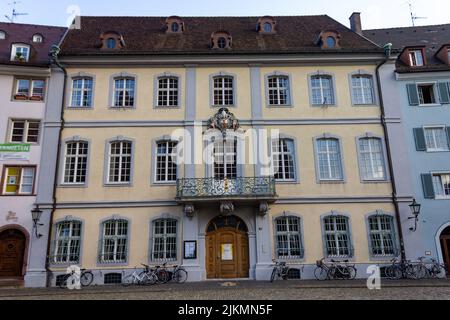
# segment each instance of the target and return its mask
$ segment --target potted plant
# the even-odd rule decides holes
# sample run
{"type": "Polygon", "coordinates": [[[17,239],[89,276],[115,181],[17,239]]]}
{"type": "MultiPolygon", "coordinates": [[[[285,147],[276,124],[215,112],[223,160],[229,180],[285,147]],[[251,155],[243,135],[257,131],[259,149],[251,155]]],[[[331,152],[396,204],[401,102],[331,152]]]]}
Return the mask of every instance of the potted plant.
{"type": "Polygon", "coordinates": [[[30,97],[30,100],[33,101],[42,101],[43,99],[42,95],[34,95],[30,97]]]}
{"type": "Polygon", "coordinates": [[[17,93],[19,94],[15,94],[14,97],[15,100],[28,100],[28,96],[22,93],[17,93]]]}
{"type": "Polygon", "coordinates": [[[15,56],[15,59],[13,60],[20,62],[24,62],[25,60],[25,56],[24,58],[23,53],[19,52],[17,52],[15,56]]]}

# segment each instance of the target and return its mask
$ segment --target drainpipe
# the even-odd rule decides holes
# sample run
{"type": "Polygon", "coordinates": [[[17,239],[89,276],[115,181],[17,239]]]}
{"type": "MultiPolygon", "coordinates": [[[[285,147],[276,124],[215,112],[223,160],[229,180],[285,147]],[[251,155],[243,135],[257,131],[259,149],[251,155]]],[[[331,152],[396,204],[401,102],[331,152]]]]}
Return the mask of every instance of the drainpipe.
{"type": "Polygon", "coordinates": [[[64,114],[65,104],[66,91],[67,79],[67,71],[61,64],[59,60],[58,56],[60,52],[60,46],[54,45],[51,50],[50,53],[52,60],[52,62],[62,70],[64,74],[63,92],[61,104],[60,115],[60,120],[61,124],[59,132],[57,151],[55,167],[54,178],[53,190],[52,201],[52,208],[50,218],[49,235],[49,239],[47,244],[46,265],[46,270],[48,275],[50,274],[49,263],[48,257],[50,256],[51,244],[51,238],[53,230],[53,220],[56,209],[57,200],[56,193],[58,181],[58,174],[60,162],[61,143],[62,137],[62,133],[65,126],[64,114]]]}
{"type": "Polygon", "coordinates": [[[406,260],[406,256],[405,249],[404,240],[401,222],[400,212],[398,200],[397,195],[397,186],[394,173],[393,166],[393,162],[390,145],[389,132],[387,127],[385,109],[382,89],[381,88],[381,81],[379,72],[380,68],[384,65],[389,61],[392,49],[392,45],[393,44],[389,43],[384,46],[385,53],[385,57],[382,62],[377,65],[376,70],[378,93],[380,98],[381,120],[384,132],[387,152],[387,156],[389,164],[389,169],[391,180],[392,190],[393,188],[392,199],[394,204],[396,217],[397,227],[399,235],[400,246],[401,256],[402,261],[406,260]]]}

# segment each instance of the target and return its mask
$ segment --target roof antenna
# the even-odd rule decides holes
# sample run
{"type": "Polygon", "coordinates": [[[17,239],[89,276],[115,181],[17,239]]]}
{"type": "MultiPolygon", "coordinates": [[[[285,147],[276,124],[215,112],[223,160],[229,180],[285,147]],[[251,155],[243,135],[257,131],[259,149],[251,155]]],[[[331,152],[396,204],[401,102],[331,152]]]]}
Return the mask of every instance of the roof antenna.
{"type": "Polygon", "coordinates": [[[422,17],[415,15],[415,13],[413,11],[413,6],[411,2],[409,0],[408,5],[409,5],[411,18],[413,28],[415,25],[415,21],[419,19],[427,19],[427,17],[422,17]]]}
{"type": "Polygon", "coordinates": [[[16,11],[16,5],[21,3],[21,1],[14,1],[10,3],[7,4],[10,6],[12,6],[12,12],[11,16],[5,15],[6,18],[12,23],[14,23],[15,19],[19,16],[29,15],[27,14],[29,13],[20,13],[16,11]]]}

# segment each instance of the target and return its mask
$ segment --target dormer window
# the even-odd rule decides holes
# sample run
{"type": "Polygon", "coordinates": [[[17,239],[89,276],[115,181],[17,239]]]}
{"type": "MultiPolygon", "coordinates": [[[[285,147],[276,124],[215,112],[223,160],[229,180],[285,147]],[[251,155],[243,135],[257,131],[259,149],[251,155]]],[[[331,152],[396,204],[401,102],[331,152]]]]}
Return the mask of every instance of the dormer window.
{"type": "Polygon", "coordinates": [[[422,50],[410,50],[409,53],[410,66],[424,66],[424,63],[423,54],[422,50]]]}
{"type": "Polygon", "coordinates": [[[36,43],[42,43],[43,41],[43,36],[40,34],[37,34],[33,35],[33,42],[36,43]]]}
{"type": "Polygon", "coordinates": [[[212,34],[211,39],[211,43],[212,49],[231,49],[232,38],[230,34],[227,32],[223,31],[219,31],[212,34]]]}
{"type": "Polygon", "coordinates": [[[185,28],[184,27],[184,23],[182,19],[180,17],[176,16],[171,16],[166,19],[166,32],[169,33],[183,33],[185,28]]]}
{"type": "Polygon", "coordinates": [[[274,18],[270,16],[264,16],[258,20],[257,27],[257,31],[260,33],[266,33],[268,34],[275,33],[276,29],[275,31],[276,22],[274,18]]]}
{"type": "Polygon", "coordinates": [[[123,37],[119,34],[115,32],[106,32],[101,35],[102,46],[101,47],[102,49],[113,50],[121,49],[121,48],[125,47],[125,43],[123,37]]]}
{"type": "Polygon", "coordinates": [[[340,34],[335,31],[325,31],[320,34],[317,42],[321,47],[323,49],[339,49],[340,47],[340,38],[341,38],[340,34]]]}
{"type": "Polygon", "coordinates": [[[27,45],[19,44],[15,44],[12,46],[11,57],[11,61],[26,62],[29,60],[30,52],[30,47],[27,45]]]}
{"type": "Polygon", "coordinates": [[[0,40],[5,40],[6,38],[6,33],[5,32],[0,30],[0,40]]]}

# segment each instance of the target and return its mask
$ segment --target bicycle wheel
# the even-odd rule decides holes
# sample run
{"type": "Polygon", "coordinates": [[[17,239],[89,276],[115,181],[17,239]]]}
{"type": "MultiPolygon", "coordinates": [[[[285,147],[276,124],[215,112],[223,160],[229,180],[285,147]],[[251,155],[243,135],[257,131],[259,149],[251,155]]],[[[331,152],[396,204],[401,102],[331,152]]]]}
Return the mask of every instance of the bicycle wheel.
{"type": "Polygon", "coordinates": [[[80,280],[81,286],[86,287],[92,284],[94,277],[93,273],[89,271],[82,273],[80,280]]]}
{"type": "Polygon", "coordinates": [[[182,269],[179,269],[175,272],[174,279],[177,283],[182,284],[186,282],[188,278],[188,274],[186,270],[182,269]]]}
{"type": "Polygon", "coordinates": [[[167,271],[165,270],[160,270],[158,271],[157,271],[156,275],[158,279],[158,283],[162,284],[166,284],[169,280],[169,275],[167,271]]]}
{"type": "Polygon", "coordinates": [[[407,279],[415,280],[419,279],[419,275],[417,273],[416,266],[410,264],[405,267],[404,272],[407,279]]]}
{"type": "Polygon", "coordinates": [[[270,282],[273,283],[275,279],[277,276],[277,270],[275,267],[272,273],[270,282]]]}
{"type": "Polygon", "coordinates": [[[136,284],[137,284],[137,279],[133,273],[132,275],[130,275],[126,277],[122,280],[122,285],[126,287],[136,284]]]}
{"type": "Polygon", "coordinates": [[[314,272],[314,275],[316,279],[320,281],[324,281],[328,279],[328,273],[324,268],[318,267],[317,267],[314,272]]]}
{"type": "Polygon", "coordinates": [[[414,267],[414,271],[416,278],[417,279],[422,279],[429,278],[429,270],[423,265],[417,265],[414,267]]]}
{"type": "Polygon", "coordinates": [[[143,281],[141,282],[145,285],[152,285],[156,284],[156,283],[158,279],[155,273],[154,272],[148,273],[142,272],[140,276],[143,281]]]}
{"type": "Polygon", "coordinates": [[[348,271],[348,276],[350,280],[354,280],[356,278],[357,274],[357,269],[353,266],[349,266],[347,267],[348,271]]]}
{"type": "Polygon", "coordinates": [[[386,272],[386,276],[387,275],[389,279],[394,280],[398,280],[402,278],[403,274],[403,273],[400,267],[396,265],[397,266],[390,266],[389,268],[390,270],[386,272]]]}
{"type": "Polygon", "coordinates": [[[62,289],[66,289],[67,287],[67,281],[70,276],[69,274],[68,274],[64,276],[59,283],[59,287],[62,289]]]}

